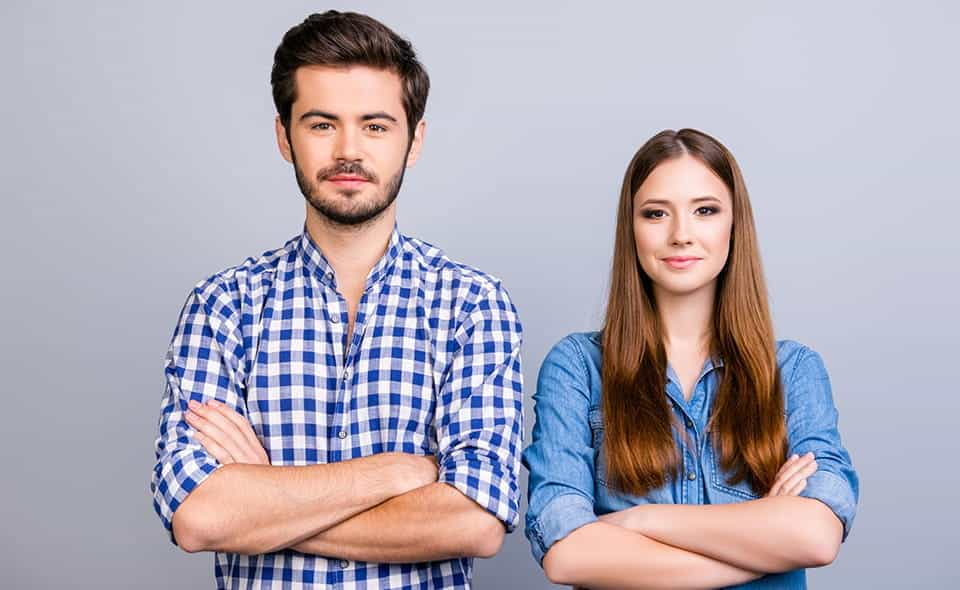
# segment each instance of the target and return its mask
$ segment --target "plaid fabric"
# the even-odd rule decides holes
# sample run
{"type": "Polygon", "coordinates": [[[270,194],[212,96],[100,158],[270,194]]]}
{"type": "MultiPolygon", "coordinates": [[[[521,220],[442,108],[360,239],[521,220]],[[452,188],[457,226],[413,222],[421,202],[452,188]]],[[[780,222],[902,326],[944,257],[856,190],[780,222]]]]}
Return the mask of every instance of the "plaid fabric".
{"type": "MultiPolygon", "coordinates": [[[[432,454],[438,458],[439,480],[454,486],[513,529],[518,521],[518,478],[522,423],[521,327],[514,307],[498,279],[451,260],[431,245],[403,236],[395,228],[386,253],[369,274],[350,342],[346,342],[349,308],[337,291],[333,271],[306,231],[280,248],[226,270],[197,285],[183,307],[165,362],[166,387],[161,409],[152,486],[154,507],[169,532],[173,514],[189,493],[222,465],[197,442],[184,418],[189,400],[219,399],[248,418],[274,465],[305,465],[334,462],[385,452],[432,454]]],[[[216,553],[214,570],[219,588],[470,588],[471,558],[413,564],[383,564],[345,561],[286,550],[259,556],[216,553]]]]}

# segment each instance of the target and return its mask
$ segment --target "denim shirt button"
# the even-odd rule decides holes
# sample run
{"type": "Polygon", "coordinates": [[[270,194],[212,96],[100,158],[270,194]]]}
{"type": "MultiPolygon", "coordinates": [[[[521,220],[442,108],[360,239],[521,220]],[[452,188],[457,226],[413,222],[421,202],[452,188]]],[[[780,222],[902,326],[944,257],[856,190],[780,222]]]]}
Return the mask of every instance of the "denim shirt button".
{"type": "Polygon", "coordinates": [[[685,423],[686,423],[687,428],[693,428],[693,423],[691,419],[689,418],[687,418],[685,423]]]}
{"type": "Polygon", "coordinates": [[[697,476],[695,472],[691,471],[687,473],[687,479],[692,481],[696,479],[697,476]]]}

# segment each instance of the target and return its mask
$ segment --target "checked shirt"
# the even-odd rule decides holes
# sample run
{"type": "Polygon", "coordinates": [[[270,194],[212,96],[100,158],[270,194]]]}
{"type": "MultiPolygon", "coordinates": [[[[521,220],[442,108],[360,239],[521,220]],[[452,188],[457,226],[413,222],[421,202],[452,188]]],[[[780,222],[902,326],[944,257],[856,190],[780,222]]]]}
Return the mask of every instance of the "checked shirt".
{"type": "MultiPolygon", "coordinates": [[[[352,337],[347,343],[348,311],[332,269],[306,231],[282,247],[217,274],[197,285],[186,301],[166,357],[165,380],[152,485],[155,508],[167,530],[172,532],[172,515],[190,492],[222,465],[193,438],[195,433],[185,420],[188,400],[218,399],[248,418],[273,465],[298,466],[336,462],[390,451],[437,456],[440,480],[453,486],[513,529],[518,521],[518,479],[522,424],[521,328],[514,305],[497,279],[451,260],[431,245],[401,235],[395,227],[385,254],[370,272],[358,307],[352,337]]],[[[348,561],[286,550],[253,556],[216,552],[215,561],[217,588],[326,588],[361,589],[398,588],[469,588],[473,562],[468,558],[412,564],[383,564],[348,561]]]]}

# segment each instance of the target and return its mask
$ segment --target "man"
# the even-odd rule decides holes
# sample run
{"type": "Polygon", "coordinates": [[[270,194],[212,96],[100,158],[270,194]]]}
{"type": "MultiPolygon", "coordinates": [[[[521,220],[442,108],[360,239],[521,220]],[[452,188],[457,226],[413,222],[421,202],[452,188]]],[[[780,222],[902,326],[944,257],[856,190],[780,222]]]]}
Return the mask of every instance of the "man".
{"type": "Polygon", "coordinates": [[[156,509],[174,541],[187,552],[214,550],[217,587],[469,588],[473,556],[492,557],[518,519],[517,479],[522,431],[521,328],[513,304],[497,279],[451,260],[429,244],[401,235],[395,227],[396,202],[405,170],[416,162],[425,136],[424,110],[430,81],[408,42],[369,16],[331,11],[311,16],[288,32],[277,50],[271,78],[277,111],[276,132],[280,152],[293,166],[306,203],[305,231],[281,248],[214,275],[196,287],[185,304],[166,359],[166,379],[152,487],[156,509]]]}

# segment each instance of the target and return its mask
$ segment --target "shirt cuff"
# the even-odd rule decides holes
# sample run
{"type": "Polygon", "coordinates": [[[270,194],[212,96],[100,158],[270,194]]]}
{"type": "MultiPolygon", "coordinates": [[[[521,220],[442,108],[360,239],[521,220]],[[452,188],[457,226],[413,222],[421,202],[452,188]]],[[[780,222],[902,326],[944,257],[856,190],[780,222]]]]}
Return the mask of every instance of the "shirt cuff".
{"type": "Polygon", "coordinates": [[[568,493],[556,497],[547,504],[537,517],[528,524],[526,533],[530,540],[533,554],[538,563],[542,563],[543,558],[552,545],[580,527],[598,520],[594,510],[592,501],[579,494],[568,493]]]}
{"type": "Polygon", "coordinates": [[[852,489],[846,478],[829,471],[819,470],[807,479],[807,485],[799,496],[819,500],[830,508],[841,521],[843,525],[843,535],[841,539],[845,540],[851,528],[856,511],[856,503],[852,489]]]}

